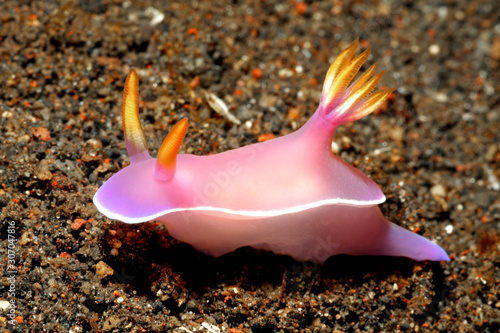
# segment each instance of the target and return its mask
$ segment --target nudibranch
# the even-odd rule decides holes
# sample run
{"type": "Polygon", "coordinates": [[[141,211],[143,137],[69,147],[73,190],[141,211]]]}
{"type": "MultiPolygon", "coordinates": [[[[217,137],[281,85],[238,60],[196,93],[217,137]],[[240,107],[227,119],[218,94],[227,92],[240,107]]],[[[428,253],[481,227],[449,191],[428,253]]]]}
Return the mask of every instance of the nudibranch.
{"type": "Polygon", "coordinates": [[[337,126],[360,119],[377,109],[394,89],[374,90],[384,72],[374,75],[375,65],[371,66],[351,84],[353,79],[369,56],[370,48],[356,57],[357,39],[335,59],[327,73],[318,109],[303,127],[291,134],[271,140],[208,156],[177,154],[189,127],[186,117],[173,127],[161,145],[156,160],[149,155],[147,142],[141,126],[138,112],[139,100],[138,75],[131,69],[124,87],[122,114],[124,134],[130,165],[116,173],[99,188],[93,200],[98,210],[109,218],[129,223],[140,223],[154,220],[164,223],[172,236],[209,255],[219,256],[245,246],[286,254],[300,261],[310,260],[319,263],[336,254],[405,256],[417,260],[449,260],[445,251],[430,240],[386,220],[377,206],[385,201],[385,197],[375,182],[331,152],[331,143],[337,126]]]}

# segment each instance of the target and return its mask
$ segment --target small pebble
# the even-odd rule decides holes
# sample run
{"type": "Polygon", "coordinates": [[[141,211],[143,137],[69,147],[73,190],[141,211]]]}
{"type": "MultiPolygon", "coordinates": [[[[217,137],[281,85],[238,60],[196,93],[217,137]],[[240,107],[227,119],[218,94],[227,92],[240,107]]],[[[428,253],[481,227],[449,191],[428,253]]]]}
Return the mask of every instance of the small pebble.
{"type": "Polygon", "coordinates": [[[100,261],[96,264],[95,269],[96,267],[96,274],[102,279],[107,277],[108,276],[113,275],[114,271],[112,268],[102,261],[100,261]]]}
{"type": "Polygon", "coordinates": [[[446,196],[446,191],[443,185],[442,184],[438,184],[434,186],[433,186],[430,191],[435,200],[438,200],[438,198],[442,198],[446,196]]]}
{"type": "Polygon", "coordinates": [[[5,310],[9,308],[10,304],[9,301],[5,300],[0,300],[0,308],[1,310],[5,310]]]}
{"type": "Polygon", "coordinates": [[[17,138],[17,142],[21,144],[25,144],[29,142],[30,140],[30,136],[26,134],[24,134],[17,138]]]}
{"type": "Polygon", "coordinates": [[[440,50],[440,49],[439,45],[435,44],[434,44],[429,47],[429,52],[431,55],[435,55],[439,54],[440,50]]]}
{"type": "Polygon", "coordinates": [[[87,221],[83,219],[79,218],[78,218],[71,224],[71,228],[74,230],[78,230],[83,226],[85,225],[87,221]]]}
{"type": "Polygon", "coordinates": [[[50,132],[47,128],[41,127],[35,127],[37,128],[32,128],[32,133],[34,137],[43,141],[47,141],[51,140],[51,137],[50,132]]]}

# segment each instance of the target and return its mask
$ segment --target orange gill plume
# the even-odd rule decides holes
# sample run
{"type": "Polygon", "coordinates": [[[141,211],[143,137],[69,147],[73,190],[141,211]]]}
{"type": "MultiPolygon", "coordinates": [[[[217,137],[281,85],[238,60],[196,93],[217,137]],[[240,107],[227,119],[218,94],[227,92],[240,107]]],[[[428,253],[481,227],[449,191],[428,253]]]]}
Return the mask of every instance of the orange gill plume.
{"type": "Polygon", "coordinates": [[[170,130],[159,149],[158,156],[155,168],[155,177],[160,180],[166,181],[171,179],[175,173],[176,167],[176,157],[182,143],[187,132],[188,124],[187,118],[183,118],[170,130]]]}
{"type": "Polygon", "coordinates": [[[384,74],[384,71],[372,76],[376,68],[376,64],[373,65],[360,76],[354,83],[350,84],[353,79],[370,55],[371,47],[356,57],[354,57],[356,49],[358,45],[358,39],[357,39],[348,47],[335,59],[327,73],[321,99],[321,105],[327,117],[337,124],[342,124],[357,120],[376,110],[381,105],[394,89],[382,89],[374,93],[373,92],[376,86],[384,74]]]}
{"type": "Polygon", "coordinates": [[[134,69],[131,69],[126,80],[123,94],[122,113],[122,117],[124,136],[126,144],[127,152],[132,163],[141,161],[148,156],[148,145],[141,125],[138,110],[139,112],[139,93],[138,76],[134,69]]]}

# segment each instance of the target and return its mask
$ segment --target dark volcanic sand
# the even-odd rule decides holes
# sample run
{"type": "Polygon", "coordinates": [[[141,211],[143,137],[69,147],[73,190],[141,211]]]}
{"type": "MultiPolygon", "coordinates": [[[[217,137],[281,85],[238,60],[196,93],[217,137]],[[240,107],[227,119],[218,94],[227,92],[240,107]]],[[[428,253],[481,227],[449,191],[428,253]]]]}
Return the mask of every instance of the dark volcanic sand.
{"type": "Polygon", "coordinates": [[[500,140],[500,1],[436,1],[432,3],[385,1],[371,5],[332,2],[250,1],[174,3],[170,1],[0,1],[0,223],[1,239],[0,332],[10,332],[497,332],[500,328],[499,182],[500,140]],[[359,35],[363,49],[371,44],[373,52],[366,66],[376,61],[387,71],[381,86],[400,87],[380,112],[338,129],[335,138],[341,157],[377,181],[388,198],[381,208],[387,218],[439,243],[450,255],[451,262],[417,262],[404,258],[335,256],[322,265],[295,262],[291,258],[244,248],[218,259],[209,258],[169,237],[164,227],[151,223],[132,226],[108,219],[96,211],[91,200],[99,185],[128,163],[120,120],[121,94],[128,69],[134,65],[141,78],[141,118],[153,157],[171,124],[187,115],[191,123],[182,151],[204,156],[253,143],[272,134],[277,137],[294,131],[308,119],[317,105],[324,75],[335,56],[359,35]],[[213,111],[207,103],[204,90],[222,98],[242,124],[238,126],[213,111]],[[8,244],[14,247],[16,275],[9,281],[8,244]],[[15,325],[10,325],[9,301],[15,301],[15,325]],[[15,241],[9,242],[9,231],[15,231],[15,241]]]}

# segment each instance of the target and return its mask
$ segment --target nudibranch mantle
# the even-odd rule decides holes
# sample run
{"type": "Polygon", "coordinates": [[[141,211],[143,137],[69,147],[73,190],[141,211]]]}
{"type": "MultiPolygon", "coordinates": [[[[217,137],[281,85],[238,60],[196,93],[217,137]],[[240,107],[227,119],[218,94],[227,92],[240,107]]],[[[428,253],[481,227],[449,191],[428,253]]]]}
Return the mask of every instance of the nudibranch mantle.
{"type": "Polygon", "coordinates": [[[138,114],[138,77],[132,69],[125,85],[122,112],[126,145],[132,163],[114,175],[99,188],[93,200],[99,211],[110,218],[129,223],[138,223],[156,220],[165,224],[172,236],[210,255],[219,256],[244,246],[248,246],[290,255],[298,260],[310,260],[321,263],[334,254],[404,256],[419,260],[450,260],[444,250],[429,240],[387,221],[380,212],[377,205],[385,201],[385,197],[374,181],[333,154],[330,147],[336,127],[369,114],[382,104],[394,89],[384,89],[373,92],[383,72],[373,76],[374,64],[353,83],[349,84],[368,57],[370,48],[355,58],[356,40],[337,57],[327,73],[319,108],[304,126],[295,132],[286,136],[209,156],[177,154],[187,130],[187,120],[183,119],[174,126],[160,148],[157,159],[150,157],[138,114]]]}

